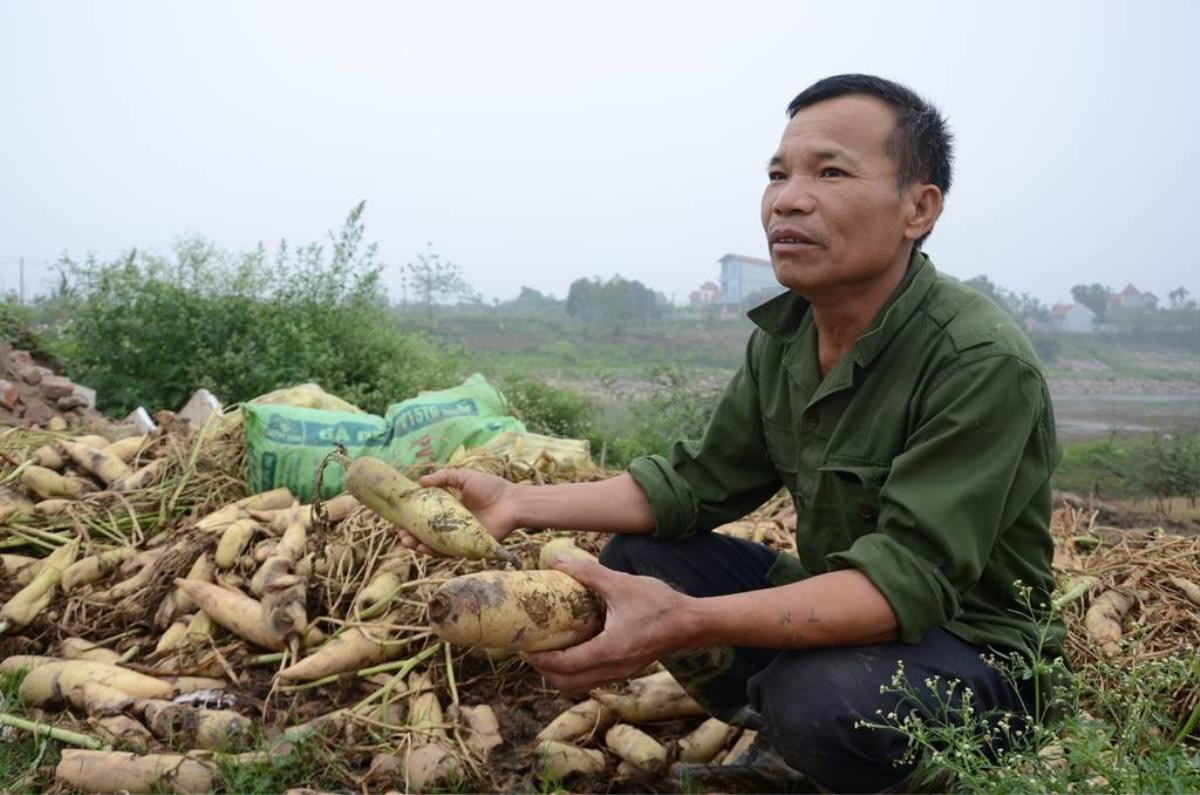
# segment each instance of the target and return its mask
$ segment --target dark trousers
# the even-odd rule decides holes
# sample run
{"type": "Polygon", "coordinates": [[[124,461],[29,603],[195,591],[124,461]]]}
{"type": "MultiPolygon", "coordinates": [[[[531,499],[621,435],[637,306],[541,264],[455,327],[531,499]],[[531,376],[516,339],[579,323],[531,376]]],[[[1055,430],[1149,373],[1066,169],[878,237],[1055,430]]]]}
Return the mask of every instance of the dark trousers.
{"type": "MultiPolygon", "coordinates": [[[[876,792],[901,785],[914,768],[895,764],[906,749],[906,739],[894,730],[855,727],[862,720],[877,721],[893,712],[902,715],[915,710],[927,717],[941,714],[933,694],[925,685],[926,679],[957,680],[971,691],[976,715],[999,709],[1023,715],[1027,701],[980,658],[986,650],[971,645],[944,630],[935,628],[920,644],[891,643],[798,651],[751,648],[724,648],[674,653],[662,662],[713,716],[758,730],[791,767],[828,789],[841,792],[876,792]],[[900,662],[920,702],[880,690],[892,680],[900,662]]],[[[768,588],[767,574],[778,554],[765,546],[709,532],[683,541],[661,541],[645,535],[615,535],[599,557],[604,565],[624,572],[655,577],[692,596],[707,597],[768,588]]]]}

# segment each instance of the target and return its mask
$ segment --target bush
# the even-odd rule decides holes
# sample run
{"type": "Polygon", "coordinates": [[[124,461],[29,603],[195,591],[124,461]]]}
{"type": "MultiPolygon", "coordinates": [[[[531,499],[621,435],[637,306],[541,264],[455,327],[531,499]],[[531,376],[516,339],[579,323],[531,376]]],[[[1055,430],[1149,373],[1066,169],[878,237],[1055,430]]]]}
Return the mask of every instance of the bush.
{"type": "Polygon", "coordinates": [[[1074,443],[1067,446],[1054,477],[1054,488],[1111,499],[1155,497],[1161,504],[1173,497],[1195,497],[1200,494],[1200,436],[1193,432],[1180,431],[1172,434],[1154,434],[1136,437],[1111,436],[1105,439],[1074,443]]]}
{"type": "Polygon", "coordinates": [[[27,351],[33,355],[35,359],[44,362],[53,368],[59,365],[56,359],[45,347],[45,343],[33,328],[34,312],[30,307],[21,304],[13,295],[0,299],[0,339],[9,342],[16,348],[27,351]]]}
{"type": "Polygon", "coordinates": [[[1032,331],[1029,336],[1036,353],[1044,364],[1052,364],[1056,362],[1061,352],[1063,345],[1061,340],[1058,336],[1042,331],[1032,331]]]}
{"type": "Polygon", "coordinates": [[[604,446],[606,466],[623,467],[639,456],[654,454],[666,455],[677,440],[700,440],[719,397],[719,392],[696,392],[680,367],[658,367],[651,372],[658,387],[652,396],[630,402],[626,411],[610,417],[601,426],[592,442],[593,450],[597,455],[604,446]]]}
{"type": "Polygon", "coordinates": [[[567,438],[588,439],[593,433],[595,406],[587,396],[577,390],[558,388],[528,377],[511,376],[501,380],[500,387],[515,415],[521,418],[530,432],[567,438]]]}
{"type": "Polygon", "coordinates": [[[317,242],[292,250],[283,242],[271,262],[262,248],[239,256],[226,255],[202,239],[185,239],[176,245],[173,260],[135,251],[113,263],[63,261],[65,284],[56,300],[71,305],[58,332],[58,349],[69,376],[96,389],[101,410],[120,416],[138,406],[178,408],[195,388],[206,387],[226,402],[243,401],[270,390],[310,380],[367,410],[380,412],[388,403],[414,395],[418,390],[448,386],[461,376],[463,353],[401,330],[389,314],[373,245],[365,245],[361,204],[352,211],[340,233],[330,236],[330,252],[317,242]]]}

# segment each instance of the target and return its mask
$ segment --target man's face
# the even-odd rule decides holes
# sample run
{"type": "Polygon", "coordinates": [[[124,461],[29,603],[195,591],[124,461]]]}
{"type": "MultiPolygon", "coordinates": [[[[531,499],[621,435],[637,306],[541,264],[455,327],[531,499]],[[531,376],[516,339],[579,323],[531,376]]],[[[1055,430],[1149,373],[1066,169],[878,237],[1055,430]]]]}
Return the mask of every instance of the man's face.
{"type": "Polygon", "coordinates": [[[902,267],[907,244],[915,239],[906,221],[911,217],[912,199],[898,188],[898,168],[886,148],[896,120],[891,107],[872,97],[853,95],[820,102],[797,112],[786,127],[778,149],[768,168],[769,180],[763,194],[762,215],[776,277],[781,284],[806,298],[873,280],[893,267],[902,267]]]}

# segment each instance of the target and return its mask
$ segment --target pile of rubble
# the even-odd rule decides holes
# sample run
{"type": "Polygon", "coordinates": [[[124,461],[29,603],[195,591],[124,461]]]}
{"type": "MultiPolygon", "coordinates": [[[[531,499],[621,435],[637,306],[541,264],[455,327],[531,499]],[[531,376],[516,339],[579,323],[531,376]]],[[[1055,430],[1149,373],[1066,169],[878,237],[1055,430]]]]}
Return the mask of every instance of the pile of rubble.
{"type": "Polygon", "coordinates": [[[30,351],[14,348],[9,342],[0,342],[0,425],[8,426],[38,427],[56,430],[105,422],[104,417],[95,411],[96,394],[94,390],[75,383],[36,361],[30,351]]]}

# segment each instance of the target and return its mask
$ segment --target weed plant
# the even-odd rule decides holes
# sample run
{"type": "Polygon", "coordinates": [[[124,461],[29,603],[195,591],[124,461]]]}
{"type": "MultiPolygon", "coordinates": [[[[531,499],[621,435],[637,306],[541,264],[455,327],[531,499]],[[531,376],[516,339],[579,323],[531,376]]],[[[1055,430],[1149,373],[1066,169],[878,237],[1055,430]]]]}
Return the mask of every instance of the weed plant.
{"type": "MultiPolygon", "coordinates": [[[[52,783],[52,771],[59,758],[58,744],[46,736],[35,736],[8,726],[0,726],[0,792],[38,792],[47,790],[52,783]]],[[[0,675],[0,713],[24,717],[17,694],[26,672],[22,670],[0,675]]]]}
{"type": "Polygon", "coordinates": [[[1181,430],[1168,434],[1152,434],[1133,437],[1112,435],[1102,439],[1067,445],[1054,477],[1055,488],[1106,499],[1155,498],[1162,511],[1166,501],[1173,497],[1184,497],[1195,501],[1200,498],[1200,434],[1181,430]]]}
{"type": "Polygon", "coordinates": [[[419,390],[450,386],[464,375],[463,351],[402,330],[388,309],[374,245],[366,244],[361,203],[326,245],[316,242],[293,249],[282,243],[271,259],[262,248],[235,256],[220,251],[203,239],[188,239],[176,244],[173,259],[135,251],[112,263],[62,261],[64,280],[41,314],[58,320],[44,331],[73,379],[97,389],[100,409],[120,416],[138,406],[179,408],[195,388],[207,387],[226,403],[243,401],[277,388],[312,381],[367,410],[381,413],[387,404],[415,395],[419,390]]]}
{"type": "MultiPolygon", "coordinates": [[[[1179,793],[1200,791],[1200,758],[1196,745],[1197,711],[1182,717],[1176,714],[1175,698],[1188,682],[1200,675],[1200,655],[1192,648],[1177,655],[1131,663],[1126,668],[1106,661],[1072,673],[1061,658],[1048,660],[1016,654],[987,660],[1011,682],[1034,681],[1037,703],[1026,705],[1032,718],[1008,712],[983,714],[976,709],[972,692],[958,681],[911,683],[901,666],[883,691],[901,696],[902,709],[859,723],[863,728],[897,731],[907,739],[909,748],[899,764],[917,764],[909,785],[918,789],[1002,794],[1032,792],[1146,792],[1179,793]],[[934,709],[926,715],[914,708],[920,693],[933,693],[934,709]]],[[[1041,605],[1034,611],[1028,587],[1022,589],[1024,603],[1031,615],[1045,615],[1038,649],[1045,642],[1054,612],[1041,605]]]]}

